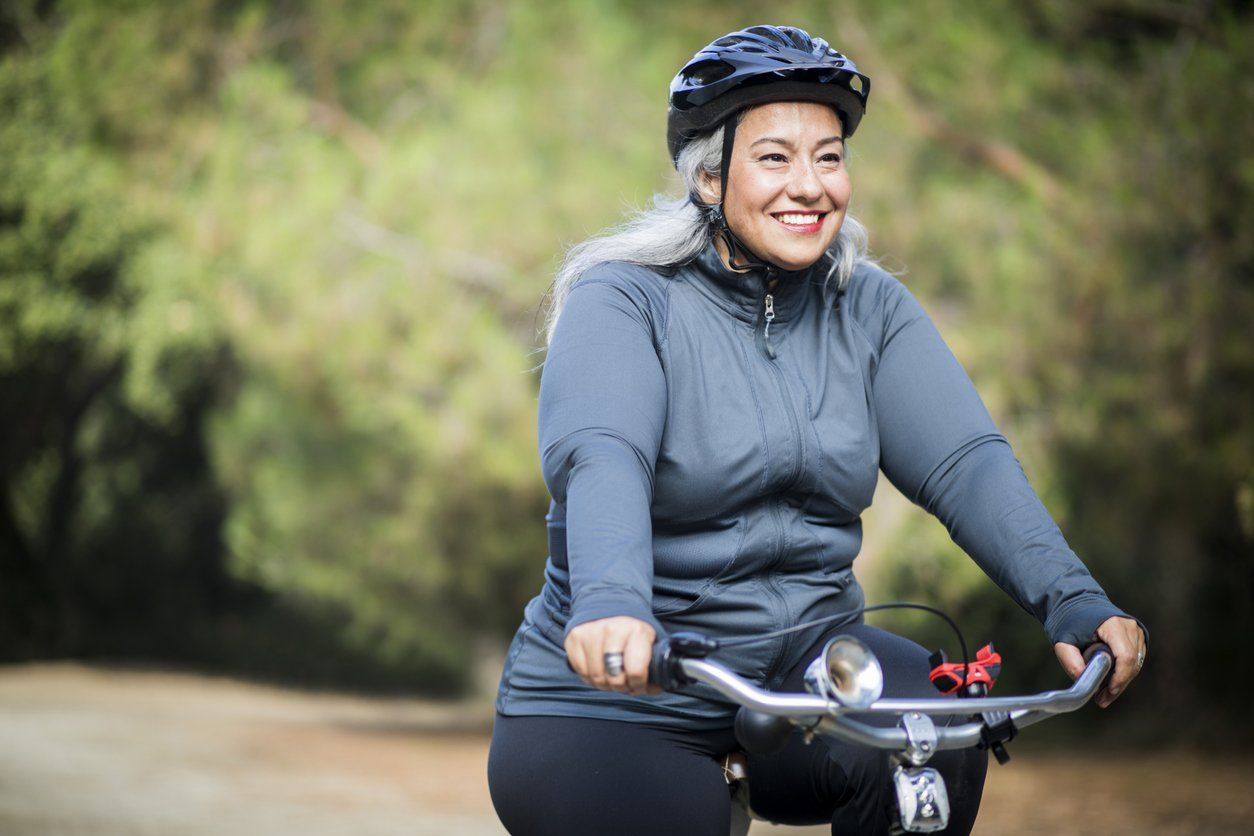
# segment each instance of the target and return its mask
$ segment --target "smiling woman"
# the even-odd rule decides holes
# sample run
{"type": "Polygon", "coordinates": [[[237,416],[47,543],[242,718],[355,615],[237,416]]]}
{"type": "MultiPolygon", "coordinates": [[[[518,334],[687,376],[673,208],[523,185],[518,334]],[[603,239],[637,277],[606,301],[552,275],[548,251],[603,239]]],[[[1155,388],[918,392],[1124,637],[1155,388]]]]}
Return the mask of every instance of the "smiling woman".
{"type": "MultiPolygon", "coordinates": [[[[801,270],[817,262],[831,246],[843,223],[852,191],[844,160],[843,129],[835,109],[819,103],[789,101],[760,105],[749,110],[734,131],[743,140],[731,155],[727,188],[722,200],[728,226],[737,230],[743,245],[762,260],[791,271],[801,270]]],[[[701,195],[709,204],[717,203],[716,186],[712,183],[701,195]]],[[[727,241],[720,237],[715,243],[725,260],[730,258],[727,241]]]]}
{"type": "MultiPolygon", "coordinates": [[[[930,319],[903,285],[868,260],[862,228],[847,214],[852,192],[843,153],[864,112],[870,84],[849,59],[797,28],[758,26],[720,38],[698,53],[672,82],[667,140],[687,194],[661,199],[622,228],[572,249],[556,279],[538,414],[541,464],[551,499],[545,586],[526,610],[502,675],[489,768],[494,805],[512,834],[728,833],[730,810],[721,762],[735,747],[732,709],[695,693],[654,693],[646,679],[652,645],[659,635],[687,629],[722,637],[760,635],[806,622],[807,630],[742,647],[724,663],[771,690],[799,690],[806,665],[834,634],[852,634],[869,646],[883,667],[887,697],[933,696],[927,651],[906,639],[860,623],[864,597],[851,568],[861,546],[861,515],[871,502],[879,471],[944,522],[954,538],[1018,603],[1041,619],[1068,671],[1079,667],[1080,649],[1101,637],[1118,657],[1106,704],[1136,675],[1145,648],[1138,624],[1114,606],[1065,542],[930,319]],[[808,623],[826,616],[836,628],[808,623]]],[[[873,749],[793,738],[778,753],[749,757],[749,793],[757,815],[791,824],[830,822],[833,833],[887,834],[891,781],[887,763],[873,749]]],[[[969,832],[978,811],[986,763],[981,752],[942,751],[931,761],[951,788],[951,833],[969,832]]]]}

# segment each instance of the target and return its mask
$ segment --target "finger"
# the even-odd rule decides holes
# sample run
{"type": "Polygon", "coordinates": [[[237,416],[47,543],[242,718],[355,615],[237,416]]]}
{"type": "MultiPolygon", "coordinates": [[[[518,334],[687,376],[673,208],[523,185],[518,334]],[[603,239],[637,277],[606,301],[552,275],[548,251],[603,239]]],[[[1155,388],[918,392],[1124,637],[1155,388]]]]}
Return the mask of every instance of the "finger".
{"type": "Polygon", "coordinates": [[[625,640],[607,639],[605,652],[602,657],[602,663],[606,670],[605,679],[608,689],[626,694],[630,691],[625,668],[625,640]],[[616,653],[618,657],[616,666],[607,664],[616,653]],[[616,674],[610,670],[615,666],[617,670],[616,674]]]}
{"type": "Polygon", "coordinates": [[[652,631],[640,631],[630,637],[624,650],[624,662],[626,685],[629,692],[637,695],[647,693],[649,668],[652,657],[654,638],[652,631]]]}
{"type": "Polygon", "coordinates": [[[1098,628],[1097,637],[1107,643],[1110,647],[1115,659],[1114,670],[1103,691],[1098,695],[1097,704],[1103,708],[1107,707],[1117,699],[1140,671],[1137,660],[1141,652],[1140,629],[1134,622],[1127,618],[1110,618],[1098,628]]]}
{"type": "Polygon", "coordinates": [[[615,619],[606,624],[606,643],[604,643],[604,654],[622,653],[621,672],[614,674],[606,673],[606,681],[611,689],[620,693],[635,693],[628,678],[628,660],[634,652],[633,647],[640,639],[640,629],[646,625],[635,619],[615,619]]]}
{"type": "Polygon", "coordinates": [[[1070,644],[1059,642],[1054,645],[1056,656],[1061,666],[1071,679],[1076,679],[1083,671],[1085,666],[1082,654],[1078,648],[1070,644]]]}
{"type": "Polygon", "coordinates": [[[585,643],[585,651],[589,675],[588,680],[592,686],[602,690],[607,690],[609,685],[604,666],[604,655],[606,644],[605,627],[598,625],[597,629],[589,634],[585,643]]]}
{"type": "Polygon", "coordinates": [[[605,625],[594,621],[580,625],[571,631],[568,637],[568,644],[573,643],[578,649],[583,669],[579,671],[584,682],[593,687],[603,689],[607,687],[602,656],[604,643],[605,625]]]}
{"type": "Polygon", "coordinates": [[[605,657],[606,653],[624,653],[632,636],[639,634],[647,634],[650,647],[655,633],[653,628],[645,622],[629,617],[616,616],[592,621],[581,624],[571,630],[567,639],[568,656],[572,658],[578,657],[582,668],[579,672],[586,683],[601,690],[611,690],[626,693],[630,690],[625,668],[626,659],[624,655],[624,670],[611,676],[606,670],[605,657]]]}
{"type": "Polygon", "coordinates": [[[572,632],[565,641],[565,648],[568,660],[575,673],[587,683],[591,685],[588,673],[588,664],[582,641],[572,632]]]}

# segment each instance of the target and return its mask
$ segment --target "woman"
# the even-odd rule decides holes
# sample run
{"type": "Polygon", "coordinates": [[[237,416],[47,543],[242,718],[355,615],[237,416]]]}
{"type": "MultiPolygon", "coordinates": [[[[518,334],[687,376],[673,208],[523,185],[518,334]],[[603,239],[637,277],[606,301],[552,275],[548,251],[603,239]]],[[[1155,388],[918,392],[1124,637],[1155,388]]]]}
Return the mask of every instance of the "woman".
{"type": "MultiPolygon", "coordinates": [[[[1081,669],[1081,648],[1100,637],[1115,651],[1116,671],[1098,703],[1107,706],[1138,672],[1146,644],[1137,623],[1113,606],[1065,542],[931,321],[901,284],[867,260],[864,231],[847,213],[851,192],[844,151],[865,110],[869,82],[848,59],[798,28],[761,26],[724,36],[697,54],[672,82],[667,132],[672,158],[689,191],[681,200],[662,199],[626,227],[573,249],[557,278],[539,413],[542,466],[551,495],[549,557],[543,591],[528,606],[502,676],[489,769],[492,796],[501,819],[513,834],[727,833],[729,805],[720,759],[735,747],[732,706],[696,695],[646,694],[649,653],[657,635],[686,628],[721,637],[753,635],[827,615],[848,613],[844,623],[738,649],[722,661],[771,689],[797,689],[806,664],[836,632],[856,635],[873,648],[884,668],[889,696],[929,695],[927,652],[911,642],[861,623],[862,592],[850,569],[861,543],[860,514],[869,505],[880,468],[900,490],[940,518],[956,540],[1012,597],[1041,620],[1069,674],[1081,669]]],[[[758,814],[785,823],[832,822],[833,833],[887,833],[888,773],[882,753],[795,739],[780,753],[749,760],[750,793],[758,814]]],[[[951,791],[951,832],[969,832],[978,807],[986,763],[981,752],[955,752],[934,758],[951,791]]]]}

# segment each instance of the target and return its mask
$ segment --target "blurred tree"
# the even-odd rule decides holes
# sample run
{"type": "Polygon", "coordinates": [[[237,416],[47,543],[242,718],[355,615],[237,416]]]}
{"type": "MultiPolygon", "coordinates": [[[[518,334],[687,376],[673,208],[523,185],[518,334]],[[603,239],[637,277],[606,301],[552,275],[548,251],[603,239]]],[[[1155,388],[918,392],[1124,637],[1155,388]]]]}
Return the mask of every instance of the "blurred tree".
{"type": "MultiPolygon", "coordinates": [[[[997,337],[984,340],[959,327],[957,344],[1074,545],[1117,602],[1150,624],[1153,663],[1129,699],[1208,724],[1217,716],[1196,713],[1198,704],[1224,704],[1232,717],[1245,702],[1243,671],[1254,661],[1247,645],[1229,639],[1254,629],[1254,527],[1248,525],[1254,453],[1254,348],[1247,335],[1254,312],[1249,214],[1252,210],[1250,136],[1254,136],[1254,87],[1244,44],[1254,35],[1248,11],[1211,4],[1038,2],[998,22],[1000,45],[992,54],[1028,67],[1012,75],[983,65],[984,53],[963,52],[970,74],[951,80],[978,95],[989,77],[1031,105],[1033,111],[989,134],[1031,163],[999,171],[1018,192],[999,189],[1017,217],[1010,236],[990,237],[984,250],[947,248],[987,275],[970,281],[959,273],[933,286],[939,297],[958,304],[959,320],[997,337]],[[1049,171],[1048,187],[1018,174],[1049,171]]],[[[1035,630],[961,558],[935,526],[914,518],[895,541],[903,556],[885,569],[884,593],[909,597],[939,596],[981,636],[1013,636],[1025,672],[1008,676],[1010,687],[1025,687],[1051,665],[1049,648],[1025,641],[1035,630]]],[[[973,124],[964,98],[902,91],[948,124],[973,124]]],[[[908,256],[926,293],[935,271],[925,255],[908,256]]],[[[988,206],[972,193],[991,188],[975,180],[948,198],[988,206]]],[[[944,635],[906,618],[939,640],[944,635]]]]}
{"type": "MultiPolygon", "coordinates": [[[[475,634],[508,632],[541,578],[545,501],[533,447],[537,308],[562,243],[586,238],[665,185],[664,90],[675,68],[713,35],[762,20],[760,3],[714,3],[319,0],[311,3],[22,0],[0,7],[0,565],[0,652],[9,658],[102,650],[190,655],[239,668],[450,690],[465,684],[475,634]]],[[[1238,710],[1244,698],[1219,661],[1250,663],[1250,649],[1221,637],[1250,631],[1254,485],[1250,256],[1251,19],[1244,4],[1053,0],[861,4],[790,0],[769,10],[845,48],[875,80],[870,116],[851,147],[857,214],[871,226],[875,247],[938,319],[1073,545],[1120,602],[1152,627],[1152,661],[1137,699],[1187,710],[1217,699],[1238,710]]],[[[880,594],[940,601],[976,635],[1010,640],[1010,688],[1054,665],[1040,634],[923,515],[906,515],[889,538],[870,537],[880,594]]]]}
{"type": "Polygon", "coordinates": [[[228,587],[218,529],[226,507],[209,473],[203,428],[205,414],[229,365],[197,323],[186,301],[162,292],[137,266],[153,232],[142,215],[129,209],[122,169],[91,145],[91,117],[66,99],[52,63],[34,57],[7,20],[0,41],[7,47],[0,68],[0,281],[0,525],[0,657],[23,658],[49,654],[170,651],[193,618],[213,609],[228,587]]]}

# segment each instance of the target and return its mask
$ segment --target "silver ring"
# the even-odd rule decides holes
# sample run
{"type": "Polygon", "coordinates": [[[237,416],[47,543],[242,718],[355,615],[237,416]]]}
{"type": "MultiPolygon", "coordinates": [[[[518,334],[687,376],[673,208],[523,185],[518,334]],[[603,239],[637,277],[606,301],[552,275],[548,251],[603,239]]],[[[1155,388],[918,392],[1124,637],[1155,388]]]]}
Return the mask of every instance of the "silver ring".
{"type": "Polygon", "coordinates": [[[604,668],[607,675],[612,677],[624,674],[624,657],[622,652],[608,652],[603,655],[604,668]]]}
{"type": "Polygon", "coordinates": [[[1145,651],[1139,651],[1136,660],[1136,666],[1139,671],[1142,668],[1145,660],[1145,651]]]}

